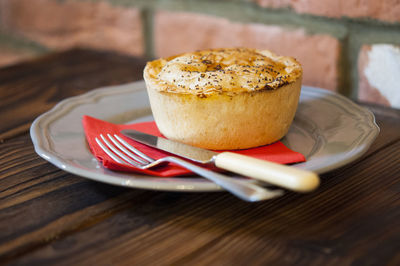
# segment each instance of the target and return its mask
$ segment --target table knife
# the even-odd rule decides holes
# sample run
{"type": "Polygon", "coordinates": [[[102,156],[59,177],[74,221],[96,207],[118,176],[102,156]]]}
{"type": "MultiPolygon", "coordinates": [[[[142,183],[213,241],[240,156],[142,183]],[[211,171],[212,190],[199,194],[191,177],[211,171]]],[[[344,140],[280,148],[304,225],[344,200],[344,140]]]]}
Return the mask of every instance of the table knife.
{"type": "Polygon", "coordinates": [[[123,135],[148,146],[174,154],[198,163],[207,164],[214,164],[216,167],[236,173],[277,186],[298,192],[309,192],[317,188],[320,182],[317,174],[313,172],[289,166],[258,159],[251,157],[231,152],[223,152],[219,153],[212,151],[192,146],[182,143],[164,138],[155,136],[134,130],[122,130],[121,132],[123,135]]]}

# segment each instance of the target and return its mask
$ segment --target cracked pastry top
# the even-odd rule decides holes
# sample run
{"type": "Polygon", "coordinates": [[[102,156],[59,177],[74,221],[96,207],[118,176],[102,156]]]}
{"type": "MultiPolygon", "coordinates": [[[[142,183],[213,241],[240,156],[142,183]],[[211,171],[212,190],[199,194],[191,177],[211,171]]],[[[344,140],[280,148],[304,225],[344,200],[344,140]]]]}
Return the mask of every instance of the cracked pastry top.
{"type": "Polygon", "coordinates": [[[286,56],[279,56],[267,50],[262,50],[243,48],[225,48],[223,49],[214,49],[187,53],[164,59],[160,59],[148,62],[144,71],[145,79],[154,84],[156,89],[161,92],[161,91],[173,93],[192,94],[206,96],[216,93],[232,93],[251,92],[265,90],[274,90],[287,84],[295,82],[302,74],[302,70],[301,66],[294,58],[286,56]]]}

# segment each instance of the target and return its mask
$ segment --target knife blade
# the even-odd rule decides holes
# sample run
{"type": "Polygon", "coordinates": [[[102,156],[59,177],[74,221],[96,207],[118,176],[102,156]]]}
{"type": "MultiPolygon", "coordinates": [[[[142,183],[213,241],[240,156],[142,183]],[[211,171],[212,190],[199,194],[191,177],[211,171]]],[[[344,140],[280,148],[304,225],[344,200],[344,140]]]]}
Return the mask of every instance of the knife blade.
{"type": "Polygon", "coordinates": [[[294,191],[301,192],[309,192],[317,188],[320,182],[317,174],[310,171],[262,160],[231,152],[223,152],[219,153],[192,146],[179,142],[155,136],[134,130],[122,130],[121,132],[123,135],[148,146],[171,153],[198,163],[209,164],[214,164],[219,168],[223,169],[246,176],[294,191]]]}

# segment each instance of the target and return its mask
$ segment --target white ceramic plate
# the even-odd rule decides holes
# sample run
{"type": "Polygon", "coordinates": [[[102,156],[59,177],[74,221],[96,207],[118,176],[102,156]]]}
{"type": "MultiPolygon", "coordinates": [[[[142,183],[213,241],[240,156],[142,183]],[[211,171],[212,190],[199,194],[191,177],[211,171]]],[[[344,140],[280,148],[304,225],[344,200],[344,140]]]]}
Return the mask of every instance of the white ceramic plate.
{"type": "MultiPolygon", "coordinates": [[[[210,181],[197,177],[162,178],[137,174],[114,172],[103,168],[89,151],[85,138],[81,122],[82,116],[87,115],[115,123],[126,123],[152,120],[152,117],[144,82],[142,81],[123,85],[97,89],[85,94],[63,100],[52,109],[36,119],[32,125],[30,132],[36,152],[42,157],[63,170],[87,178],[107,183],[121,186],[156,190],[179,191],[217,191],[222,189],[210,181]]],[[[359,106],[342,96],[325,90],[303,86],[297,114],[289,132],[283,140],[288,147],[305,155],[307,162],[294,165],[297,167],[312,170],[318,173],[323,173],[344,165],[360,157],[369,147],[379,133],[379,129],[371,112],[359,106]]]]}

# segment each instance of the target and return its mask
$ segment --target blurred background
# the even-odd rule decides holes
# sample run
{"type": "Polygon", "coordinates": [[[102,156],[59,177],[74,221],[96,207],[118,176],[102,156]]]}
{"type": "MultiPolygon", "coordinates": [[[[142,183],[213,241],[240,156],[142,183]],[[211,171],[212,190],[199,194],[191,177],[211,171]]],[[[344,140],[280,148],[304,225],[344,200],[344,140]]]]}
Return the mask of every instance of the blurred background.
{"type": "Polygon", "coordinates": [[[0,0],[0,67],[4,67],[48,53],[78,47],[111,51],[132,56],[151,58],[162,57],[199,49],[240,46],[271,50],[279,54],[293,56],[304,66],[304,84],[319,87],[340,93],[356,100],[367,101],[377,104],[400,108],[400,0],[394,0],[231,0],[37,0],[0,0]]]}

